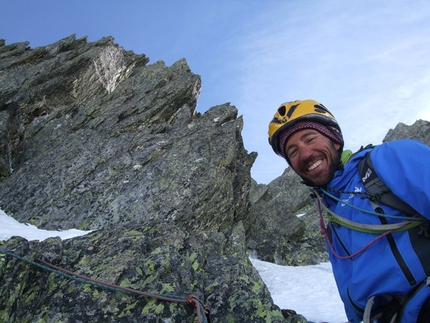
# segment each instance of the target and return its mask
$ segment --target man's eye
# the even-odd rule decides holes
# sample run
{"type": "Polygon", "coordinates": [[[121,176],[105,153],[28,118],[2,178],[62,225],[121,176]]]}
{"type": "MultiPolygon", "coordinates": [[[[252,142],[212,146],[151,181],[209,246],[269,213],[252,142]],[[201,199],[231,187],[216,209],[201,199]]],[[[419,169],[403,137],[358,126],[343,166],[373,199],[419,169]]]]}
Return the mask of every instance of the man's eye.
{"type": "Polygon", "coordinates": [[[298,150],[290,150],[288,153],[288,158],[290,159],[296,155],[297,151],[298,150]]]}

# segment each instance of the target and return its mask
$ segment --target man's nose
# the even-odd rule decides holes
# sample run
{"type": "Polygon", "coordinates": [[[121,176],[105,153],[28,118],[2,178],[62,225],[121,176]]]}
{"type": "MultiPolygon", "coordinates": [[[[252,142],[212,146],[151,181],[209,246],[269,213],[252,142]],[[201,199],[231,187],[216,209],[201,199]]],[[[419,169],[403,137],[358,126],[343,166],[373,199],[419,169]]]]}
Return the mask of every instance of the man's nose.
{"type": "Polygon", "coordinates": [[[299,147],[300,153],[300,158],[302,162],[305,161],[306,161],[312,156],[313,152],[313,150],[309,147],[305,145],[299,147]]]}

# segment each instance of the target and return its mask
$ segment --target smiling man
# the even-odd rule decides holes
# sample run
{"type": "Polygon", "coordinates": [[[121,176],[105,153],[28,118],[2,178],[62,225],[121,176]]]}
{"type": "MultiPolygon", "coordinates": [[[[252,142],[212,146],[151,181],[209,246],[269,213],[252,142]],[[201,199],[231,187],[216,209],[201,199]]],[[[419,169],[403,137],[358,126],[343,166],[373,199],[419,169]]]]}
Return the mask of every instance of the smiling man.
{"type": "Polygon", "coordinates": [[[327,184],[333,176],[337,166],[337,160],[339,160],[339,156],[338,149],[340,148],[340,144],[333,142],[325,136],[315,130],[305,129],[293,134],[288,140],[285,153],[291,165],[296,172],[309,183],[313,186],[323,186],[327,184]]]}
{"type": "Polygon", "coordinates": [[[278,108],[269,126],[269,142],[276,154],[281,155],[302,179],[303,183],[311,187],[318,199],[320,217],[329,217],[327,226],[321,221],[336,282],[349,322],[377,322],[426,323],[430,322],[430,200],[430,168],[427,163],[430,158],[430,148],[422,143],[411,140],[401,140],[364,148],[354,154],[343,150],[344,144],[341,129],[333,115],[321,104],[312,100],[286,102],[278,108]]]}
{"type": "Polygon", "coordinates": [[[283,156],[300,177],[301,176],[307,185],[316,187],[325,186],[331,179],[335,171],[341,167],[340,160],[340,156],[344,144],[341,131],[339,126],[333,115],[322,105],[312,100],[288,102],[279,107],[275,116],[269,126],[269,140],[275,152],[279,155],[283,156]]]}

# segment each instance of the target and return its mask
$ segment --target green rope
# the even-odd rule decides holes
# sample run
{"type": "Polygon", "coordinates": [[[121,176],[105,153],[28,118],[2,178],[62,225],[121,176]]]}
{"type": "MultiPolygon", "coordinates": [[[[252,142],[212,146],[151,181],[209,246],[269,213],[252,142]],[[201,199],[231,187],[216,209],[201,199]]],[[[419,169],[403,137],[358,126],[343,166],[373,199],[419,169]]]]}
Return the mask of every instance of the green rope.
{"type": "Polygon", "coordinates": [[[323,202],[322,197],[317,192],[315,195],[316,199],[317,197],[320,214],[322,217],[321,206],[327,213],[328,220],[332,222],[357,231],[374,234],[380,234],[384,233],[388,231],[393,232],[399,232],[407,230],[420,225],[427,220],[417,221],[406,221],[397,223],[387,224],[367,224],[353,221],[339,215],[329,209],[323,202]]]}
{"type": "Polygon", "coordinates": [[[74,273],[63,268],[57,267],[37,258],[38,262],[36,262],[8,251],[0,250],[0,254],[4,254],[12,257],[47,271],[60,275],[64,277],[81,283],[88,284],[104,289],[116,292],[121,292],[126,294],[135,296],[137,295],[157,299],[159,300],[193,305],[197,310],[198,323],[210,323],[209,311],[198,298],[193,295],[186,297],[169,294],[157,294],[145,292],[112,284],[107,283],[74,273]]]}
{"type": "Polygon", "coordinates": [[[424,222],[409,221],[400,223],[402,225],[396,229],[382,228],[379,227],[388,227],[388,224],[376,225],[372,225],[370,224],[366,225],[359,223],[351,221],[348,222],[347,219],[333,216],[332,214],[328,213],[327,216],[329,221],[356,231],[374,234],[380,234],[385,232],[389,230],[393,232],[400,232],[408,230],[420,225],[424,222]]]}

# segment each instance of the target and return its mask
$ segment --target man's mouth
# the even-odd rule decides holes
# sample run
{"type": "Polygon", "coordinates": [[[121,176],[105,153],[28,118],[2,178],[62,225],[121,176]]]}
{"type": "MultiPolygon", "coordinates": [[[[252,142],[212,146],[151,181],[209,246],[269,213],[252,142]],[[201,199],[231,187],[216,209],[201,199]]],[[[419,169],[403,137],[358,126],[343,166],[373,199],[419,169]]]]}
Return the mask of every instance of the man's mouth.
{"type": "Polygon", "coordinates": [[[322,160],[319,160],[317,161],[309,167],[308,167],[307,171],[310,172],[320,165],[322,162],[322,160]]]}

